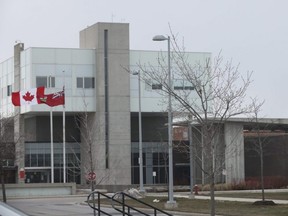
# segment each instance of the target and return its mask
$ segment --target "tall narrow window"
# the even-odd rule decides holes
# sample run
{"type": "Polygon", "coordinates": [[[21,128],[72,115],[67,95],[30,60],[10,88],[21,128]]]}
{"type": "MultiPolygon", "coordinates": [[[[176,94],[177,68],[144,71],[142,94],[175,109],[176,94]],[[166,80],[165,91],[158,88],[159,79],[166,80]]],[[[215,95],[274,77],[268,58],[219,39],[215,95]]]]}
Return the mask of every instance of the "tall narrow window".
{"type": "Polygon", "coordinates": [[[49,78],[48,76],[48,86],[51,87],[55,87],[55,77],[50,76],[49,78]]]}
{"type": "Polygon", "coordinates": [[[8,85],[7,88],[7,96],[11,96],[12,92],[12,85],[8,85]]]}
{"type": "Polygon", "coordinates": [[[83,88],[83,77],[77,77],[77,88],[83,88]]]}
{"type": "Polygon", "coordinates": [[[84,80],[84,88],[94,88],[95,87],[94,84],[94,77],[85,77],[84,80]]]}

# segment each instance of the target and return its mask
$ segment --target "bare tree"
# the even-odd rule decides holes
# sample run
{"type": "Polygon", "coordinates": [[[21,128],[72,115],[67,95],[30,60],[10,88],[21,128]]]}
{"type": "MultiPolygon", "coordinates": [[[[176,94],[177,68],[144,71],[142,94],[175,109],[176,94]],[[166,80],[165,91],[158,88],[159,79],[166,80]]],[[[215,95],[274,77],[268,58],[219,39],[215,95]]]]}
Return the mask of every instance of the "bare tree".
{"type": "Polygon", "coordinates": [[[252,121],[255,122],[255,125],[254,129],[256,132],[257,139],[255,143],[255,151],[259,154],[260,162],[260,168],[261,186],[262,199],[263,203],[265,201],[264,184],[264,176],[263,172],[264,170],[263,149],[264,148],[263,144],[265,141],[266,137],[265,136],[263,140],[263,136],[261,136],[261,131],[260,127],[259,118],[260,109],[264,102],[260,103],[260,104],[258,103],[254,100],[252,100],[253,112],[253,117],[252,121]]]}
{"type": "Polygon", "coordinates": [[[251,112],[251,105],[246,103],[246,94],[248,87],[251,83],[251,72],[247,72],[243,77],[239,71],[239,65],[234,66],[232,61],[225,61],[220,54],[214,58],[214,62],[209,58],[193,62],[190,55],[184,49],[179,46],[174,35],[172,37],[171,67],[174,78],[174,82],[181,81],[183,85],[171,87],[168,81],[167,64],[167,58],[164,54],[159,57],[157,65],[147,64],[138,64],[142,74],[142,78],[147,83],[157,83],[160,87],[159,93],[165,95],[171,95],[173,107],[173,115],[179,113],[183,116],[192,116],[195,127],[201,133],[201,144],[197,147],[199,160],[202,161],[201,169],[207,178],[210,185],[211,203],[211,215],[215,215],[215,179],[220,172],[222,172],[225,159],[225,155],[223,150],[229,143],[224,146],[223,141],[223,125],[231,118],[246,114],[251,112]]]}
{"type": "MultiPolygon", "coordinates": [[[[79,113],[75,116],[76,126],[79,130],[81,135],[81,143],[79,143],[81,150],[81,159],[75,153],[75,158],[76,158],[74,162],[75,166],[80,168],[81,172],[84,172],[85,176],[85,180],[90,184],[91,191],[95,191],[95,186],[108,181],[111,175],[110,170],[105,168],[105,156],[103,160],[103,155],[105,155],[105,150],[103,147],[103,140],[101,137],[102,131],[104,127],[103,119],[97,113],[88,111],[88,107],[89,105],[85,98],[85,95],[83,95],[83,100],[84,112],[79,113]],[[92,175],[96,174],[95,177],[92,175]]],[[[115,163],[117,164],[117,159],[113,159],[115,163]]]]}
{"type": "Polygon", "coordinates": [[[15,155],[15,147],[13,131],[14,118],[12,117],[1,117],[0,122],[0,175],[2,191],[3,202],[6,202],[7,200],[6,194],[5,183],[7,180],[5,174],[5,168],[9,165],[11,161],[14,161],[15,155]]]}
{"type": "Polygon", "coordinates": [[[257,99],[252,99],[252,107],[253,109],[251,115],[251,131],[253,135],[254,133],[254,139],[252,139],[252,145],[249,150],[255,151],[258,157],[259,155],[260,165],[260,181],[262,200],[260,201],[256,201],[255,203],[264,205],[271,204],[271,205],[276,204],[272,201],[266,201],[265,199],[265,195],[264,174],[264,162],[265,146],[269,144],[269,134],[272,132],[269,130],[269,126],[271,122],[263,121],[263,120],[260,116],[261,108],[264,103],[264,101],[263,100],[260,104],[257,99]]]}
{"type": "Polygon", "coordinates": [[[82,166],[87,180],[91,185],[91,191],[94,191],[95,187],[95,180],[93,176],[89,176],[89,174],[92,175],[90,174],[96,173],[96,161],[95,157],[93,153],[95,150],[94,148],[95,138],[94,132],[95,134],[95,127],[90,124],[94,124],[90,114],[87,112],[83,112],[85,113],[81,113],[76,116],[77,122],[77,126],[80,130],[81,134],[81,144],[82,152],[85,154],[81,154],[83,158],[84,156],[86,160],[82,159],[81,161],[84,162],[80,165],[82,166]]]}

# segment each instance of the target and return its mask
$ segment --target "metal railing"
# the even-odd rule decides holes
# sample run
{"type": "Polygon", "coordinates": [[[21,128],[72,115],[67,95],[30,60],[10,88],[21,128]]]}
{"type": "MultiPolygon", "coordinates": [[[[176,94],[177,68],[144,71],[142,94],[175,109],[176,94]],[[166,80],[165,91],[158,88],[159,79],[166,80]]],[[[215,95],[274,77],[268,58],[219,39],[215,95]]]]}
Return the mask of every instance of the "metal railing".
{"type": "Polygon", "coordinates": [[[87,200],[88,205],[89,205],[93,210],[98,212],[98,216],[100,216],[101,213],[106,215],[111,216],[113,215],[101,209],[101,199],[105,198],[111,201],[111,204],[112,208],[118,212],[122,213],[123,216],[128,215],[126,216],[141,215],[149,216],[152,215],[157,216],[157,212],[159,214],[171,216],[173,215],[142,201],[130,195],[123,192],[118,192],[116,193],[111,197],[107,195],[97,191],[96,191],[89,194],[87,200]],[[144,207],[142,208],[137,208],[130,205],[124,201],[128,198],[135,201],[135,202],[139,203],[144,207]],[[151,212],[152,209],[153,213],[147,213],[149,211],[151,212]],[[97,196],[97,202],[96,204],[95,200],[97,196]],[[92,203],[90,202],[92,197],[92,203]],[[144,212],[145,209],[147,212],[144,212]]]}

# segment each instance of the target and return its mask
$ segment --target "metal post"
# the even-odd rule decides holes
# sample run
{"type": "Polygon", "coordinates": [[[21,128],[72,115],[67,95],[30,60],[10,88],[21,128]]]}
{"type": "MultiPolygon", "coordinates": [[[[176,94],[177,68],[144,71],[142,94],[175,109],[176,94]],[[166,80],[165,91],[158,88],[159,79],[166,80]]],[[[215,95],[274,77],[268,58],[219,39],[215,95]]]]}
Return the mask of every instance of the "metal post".
{"type": "Polygon", "coordinates": [[[194,171],[193,154],[193,141],[192,134],[193,136],[192,131],[192,120],[190,117],[188,124],[188,128],[189,132],[188,130],[189,138],[189,146],[190,152],[189,150],[190,154],[189,153],[190,157],[190,196],[188,197],[193,198],[194,198],[193,190],[194,184],[194,171]]]}
{"type": "Polygon", "coordinates": [[[145,190],[143,184],[143,156],[142,149],[143,151],[142,142],[142,118],[141,101],[141,79],[140,72],[138,72],[138,76],[139,98],[139,166],[140,184],[140,192],[145,193],[145,190]]]}
{"type": "MultiPolygon", "coordinates": [[[[53,113],[52,109],[54,108],[50,107],[50,137],[51,141],[50,145],[51,151],[51,183],[54,183],[54,151],[53,134],[53,113]]],[[[51,88],[51,84],[52,80],[51,76],[49,76],[49,88],[51,88]]]]}
{"type": "Polygon", "coordinates": [[[172,113],[171,94],[172,87],[171,78],[171,74],[170,55],[170,37],[169,35],[167,40],[168,42],[168,80],[169,84],[168,101],[168,142],[169,150],[168,148],[169,160],[169,201],[167,202],[171,203],[174,203],[173,190],[173,142],[173,137],[172,118],[172,113]]]}
{"type": "Polygon", "coordinates": [[[143,154],[142,137],[142,119],[141,102],[141,78],[140,71],[136,72],[134,72],[133,75],[138,75],[138,85],[139,91],[138,89],[139,105],[139,110],[138,114],[139,118],[139,156],[138,160],[139,166],[139,183],[140,183],[139,187],[139,192],[144,193],[145,193],[145,189],[143,183],[143,154]]]}
{"type": "MultiPolygon", "coordinates": [[[[63,121],[62,119],[63,123],[63,183],[66,183],[66,132],[65,128],[66,130],[65,111],[65,104],[63,104],[63,121]]],[[[63,69],[63,92],[65,96],[65,72],[63,69]]]]}
{"type": "Polygon", "coordinates": [[[173,88],[171,80],[171,61],[170,52],[171,54],[170,47],[170,36],[166,37],[162,35],[158,35],[154,37],[153,38],[154,41],[162,41],[167,40],[168,42],[168,145],[169,165],[169,191],[168,196],[169,194],[169,199],[166,204],[167,204],[167,207],[176,207],[177,205],[173,195],[173,137],[172,118],[172,111],[171,96],[171,92],[173,88]]]}

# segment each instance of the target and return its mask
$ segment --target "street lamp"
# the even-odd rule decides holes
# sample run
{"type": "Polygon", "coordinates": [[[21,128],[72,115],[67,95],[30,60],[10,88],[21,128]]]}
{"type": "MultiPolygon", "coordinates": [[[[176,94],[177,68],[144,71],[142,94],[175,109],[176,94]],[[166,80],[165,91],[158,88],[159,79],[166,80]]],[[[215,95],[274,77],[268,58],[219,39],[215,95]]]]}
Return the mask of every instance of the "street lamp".
{"type": "Polygon", "coordinates": [[[172,88],[171,78],[171,74],[170,55],[170,36],[166,37],[162,35],[157,35],[153,37],[153,41],[163,41],[167,40],[168,42],[168,89],[169,87],[168,94],[168,145],[169,165],[169,199],[167,202],[168,205],[170,205],[174,206],[176,203],[176,201],[174,201],[173,194],[173,154],[172,133],[172,115],[171,96],[171,92],[170,92],[172,88]]]}
{"type": "Polygon", "coordinates": [[[138,84],[139,92],[138,90],[139,102],[139,115],[138,113],[139,119],[139,174],[140,188],[139,192],[141,193],[145,193],[145,190],[143,184],[143,163],[142,146],[142,123],[141,106],[141,82],[140,71],[136,72],[133,72],[133,75],[138,75],[138,84]]]}

